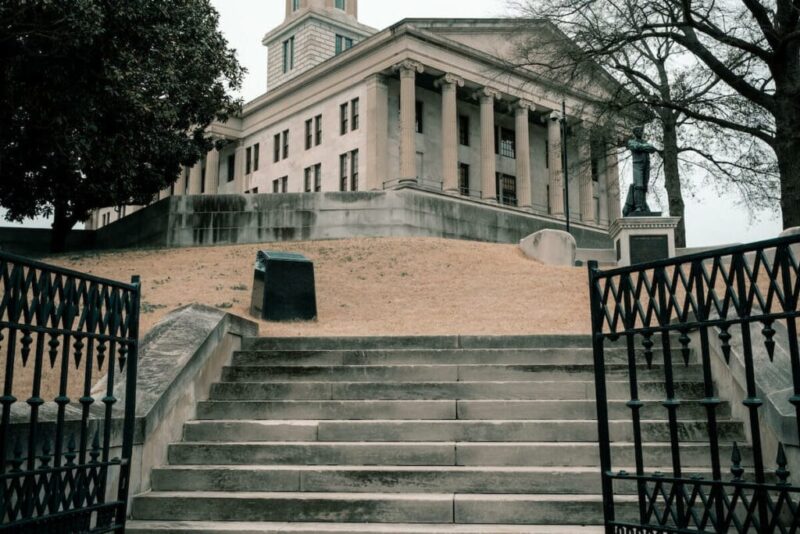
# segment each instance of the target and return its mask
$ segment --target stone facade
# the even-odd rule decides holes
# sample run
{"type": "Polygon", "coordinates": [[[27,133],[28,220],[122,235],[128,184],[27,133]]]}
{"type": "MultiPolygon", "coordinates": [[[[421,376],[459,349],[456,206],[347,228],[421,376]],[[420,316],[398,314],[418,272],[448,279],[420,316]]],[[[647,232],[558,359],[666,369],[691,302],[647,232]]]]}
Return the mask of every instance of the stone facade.
{"type": "MultiPolygon", "coordinates": [[[[568,208],[572,221],[605,231],[619,215],[619,179],[614,144],[580,134],[593,123],[587,99],[604,90],[604,79],[588,88],[565,88],[529,70],[504,72],[498,54],[511,54],[515,23],[496,19],[405,20],[380,33],[357,22],[357,0],[345,1],[345,10],[337,9],[334,0],[299,0],[286,0],[286,21],[262,39],[268,50],[268,92],[246,105],[240,118],[210,127],[209,134],[229,142],[184,173],[176,184],[158,197],[189,194],[303,193],[341,191],[344,171],[348,190],[375,191],[410,185],[494,204],[505,204],[545,217],[564,218],[560,128],[558,121],[561,98],[565,98],[570,135],[567,142],[570,200],[568,208]],[[285,73],[284,43],[293,38],[294,57],[285,73]],[[352,48],[337,50],[337,38],[352,40],[352,48]]],[[[88,226],[97,229],[122,217],[118,210],[97,210],[88,226]]],[[[540,31],[551,31],[545,22],[540,31]]]]}

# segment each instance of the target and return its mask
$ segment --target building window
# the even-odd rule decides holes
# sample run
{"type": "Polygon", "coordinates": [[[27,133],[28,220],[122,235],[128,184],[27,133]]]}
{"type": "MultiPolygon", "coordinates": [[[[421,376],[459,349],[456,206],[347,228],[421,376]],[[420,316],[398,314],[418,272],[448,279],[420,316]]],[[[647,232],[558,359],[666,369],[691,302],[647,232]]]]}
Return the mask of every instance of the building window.
{"type": "Polygon", "coordinates": [[[360,119],[360,103],[359,98],[356,98],[351,101],[351,128],[353,131],[359,129],[360,119]]]}
{"type": "Polygon", "coordinates": [[[312,147],[313,139],[312,126],[313,128],[313,119],[308,119],[305,123],[305,149],[308,150],[312,147]]]}
{"type": "Polygon", "coordinates": [[[252,147],[248,147],[246,150],[246,170],[245,174],[248,175],[250,174],[252,170],[251,166],[252,160],[252,147]]]}
{"type": "Polygon", "coordinates": [[[335,0],[335,6],[337,9],[344,10],[346,9],[346,0],[335,0]]]}
{"type": "Polygon", "coordinates": [[[358,190],[359,166],[359,153],[358,149],[357,149],[350,152],[350,190],[354,192],[358,190]]]}
{"type": "Polygon", "coordinates": [[[282,193],[287,193],[288,191],[288,176],[285,176],[281,178],[281,185],[282,193]]]}
{"type": "Polygon", "coordinates": [[[322,115],[317,115],[315,118],[315,145],[318,146],[322,143],[322,115]]]}
{"type": "Polygon", "coordinates": [[[592,157],[591,160],[591,171],[592,181],[595,182],[599,182],[599,164],[597,158],[592,157]]]}
{"type": "Polygon", "coordinates": [[[459,137],[459,141],[460,145],[466,146],[470,146],[470,138],[469,125],[470,127],[469,117],[465,115],[459,115],[458,123],[459,137]]]}
{"type": "Polygon", "coordinates": [[[415,110],[415,127],[416,133],[423,133],[423,103],[420,101],[416,101],[415,110]]]}
{"type": "Polygon", "coordinates": [[[289,130],[285,130],[282,134],[283,142],[283,152],[282,156],[284,160],[285,159],[288,158],[289,154],[289,130]]]}
{"type": "Polygon", "coordinates": [[[545,140],[545,168],[549,169],[550,167],[550,145],[549,140],[545,140]]]}
{"type": "Polygon", "coordinates": [[[227,159],[227,181],[230,182],[234,181],[235,175],[235,154],[230,154],[227,159]]]}
{"type": "Polygon", "coordinates": [[[283,42],[283,73],[287,73],[294,68],[294,51],[295,37],[293,36],[283,42]]]}
{"type": "Polygon", "coordinates": [[[335,37],[335,54],[338,55],[345,51],[351,49],[354,43],[352,38],[337,34],[335,37]]]}
{"type": "Polygon", "coordinates": [[[550,193],[550,186],[549,183],[546,187],[547,207],[547,212],[548,214],[552,214],[551,202],[550,193]]]}
{"type": "Polygon", "coordinates": [[[201,179],[200,183],[201,189],[201,194],[204,194],[206,191],[206,165],[205,160],[201,168],[201,179]]]}
{"type": "Polygon", "coordinates": [[[184,168],[184,194],[187,194],[189,189],[189,185],[191,169],[188,166],[184,168]]]}
{"type": "Polygon", "coordinates": [[[348,177],[348,154],[340,154],[340,191],[342,192],[347,191],[348,177]]]}
{"type": "Polygon", "coordinates": [[[467,164],[459,163],[459,188],[461,195],[466,196],[470,196],[470,182],[469,178],[470,172],[470,166],[467,164]]]}
{"type": "Polygon", "coordinates": [[[317,192],[321,191],[321,164],[317,164],[304,169],[304,185],[306,193],[312,191],[311,179],[313,174],[314,185],[313,183],[313,191],[317,192]]]}
{"type": "Polygon", "coordinates": [[[340,134],[343,135],[347,133],[348,129],[348,103],[345,103],[340,106],[340,134]]]}
{"type": "Polygon", "coordinates": [[[260,143],[256,143],[253,147],[253,170],[254,172],[259,170],[260,148],[260,143]]]}
{"type": "Polygon", "coordinates": [[[275,134],[274,139],[274,152],[273,156],[274,162],[280,161],[281,145],[281,138],[280,134],[275,134]]]}
{"type": "Polygon", "coordinates": [[[280,184],[280,179],[276,179],[274,180],[273,181],[273,193],[277,193],[279,192],[280,184]]]}
{"type": "Polygon", "coordinates": [[[512,158],[512,159],[516,157],[516,138],[515,131],[498,126],[495,138],[495,152],[500,154],[502,156],[512,158]]]}
{"type": "Polygon", "coordinates": [[[300,0],[292,0],[292,11],[297,11],[300,7],[300,0]]]}
{"type": "Polygon", "coordinates": [[[497,173],[496,176],[496,181],[499,203],[504,205],[515,206],[517,205],[516,187],[516,178],[513,176],[497,173]]]}

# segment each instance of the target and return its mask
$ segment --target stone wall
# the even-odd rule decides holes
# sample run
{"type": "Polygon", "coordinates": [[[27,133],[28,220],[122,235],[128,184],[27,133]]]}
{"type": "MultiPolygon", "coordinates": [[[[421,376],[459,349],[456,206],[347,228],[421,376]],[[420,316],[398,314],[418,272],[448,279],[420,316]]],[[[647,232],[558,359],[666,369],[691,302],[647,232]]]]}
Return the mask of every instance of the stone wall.
{"type": "MultiPolygon", "coordinates": [[[[542,229],[564,229],[563,222],[513,209],[497,207],[481,202],[407,188],[382,192],[338,193],[174,196],[163,200],[94,232],[84,232],[87,242],[99,249],[202,246],[306,240],[339,239],[358,237],[438,237],[500,243],[516,244],[523,238],[542,229]]],[[[605,230],[577,224],[571,229],[580,248],[611,248],[611,242],[605,230]]],[[[0,231],[0,246],[11,252],[25,252],[21,238],[3,240],[0,231]]],[[[3,229],[21,232],[25,229],[3,229]]]]}
{"type": "MultiPolygon", "coordinates": [[[[564,223],[514,210],[496,207],[473,201],[410,189],[382,192],[263,195],[195,196],[172,198],[166,244],[173,247],[366,237],[439,237],[514,244],[531,233],[547,228],[564,229],[564,223]]],[[[580,247],[607,248],[611,245],[607,232],[573,224],[573,233],[580,247]]]]}

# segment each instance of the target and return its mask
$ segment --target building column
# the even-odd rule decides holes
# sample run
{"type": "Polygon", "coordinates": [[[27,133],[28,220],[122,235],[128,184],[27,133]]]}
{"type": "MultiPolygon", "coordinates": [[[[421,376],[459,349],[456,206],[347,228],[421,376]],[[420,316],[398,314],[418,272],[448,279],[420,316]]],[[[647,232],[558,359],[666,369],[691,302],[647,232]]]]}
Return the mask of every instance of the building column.
{"type": "Polygon", "coordinates": [[[212,150],[208,152],[206,159],[205,194],[218,194],[219,182],[219,152],[216,148],[212,148],[212,150]]]}
{"type": "Polygon", "coordinates": [[[464,81],[461,77],[448,73],[438,80],[442,93],[442,162],[443,190],[447,193],[458,195],[460,192],[458,176],[458,124],[457,101],[457,87],[464,87],[464,81]]]}
{"type": "Polygon", "coordinates": [[[552,216],[564,216],[563,177],[562,144],[561,136],[560,113],[554,111],[550,116],[548,123],[549,177],[550,211],[552,216]]]}
{"type": "Polygon", "coordinates": [[[170,196],[170,188],[168,187],[166,188],[161,190],[158,195],[158,199],[160,200],[166,198],[170,196]]]}
{"type": "Polygon", "coordinates": [[[608,205],[608,213],[609,225],[621,217],[621,205],[619,176],[618,153],[618,148],[615,146],[606,148],[606,190],[608,205]]]}
{"type": "Polygon", "coordinates": [[[496,157],[494,148],[495,142],[494,102],[499,96],[498,92],[488,88],[483,88],[476,95],[480,102],[481,130],[481,179],[482,199],[491,202],[497,202],[496,179],[496,157]]]}
{"type": "Polygon", "coordinates": [[[400,156],[400,179],[417,179],[416,158],[416,94],[415,90],[416,74],[424,72],[424,68],[420,63],[410,60],[405,60],[394,67],[400,72],[401,86],[400,97],[401,131],[400,156]]]}
{"type": "Polygon", "coordinates": [[[173,192],[175,196],[180,196],[186,194],[185,184],[186,186],[186,177],[187,169],[184,165],[181,170],[178,180],[174,184],[173,192]]]}
{"type": "Polygon", "coordinates": [[[187,195],[199,195],[201,192],[202,166],[202,158],[190,169],[189,182],[188,188],[186,192],[187,195]]]}
{"type": "Polygon", "coordinates": [[[587,132],[584,130],[584,134],[579,137],[578,157],[579,161],[577,166],[578,170],[579,187],[580,207],[581,221],[595,223],[595,213],[594,194],[592,170],[592,147],[591,140],[587,132]]]}
{"type": "Polygon", "coordinates": [[[532,210],[533,201],[532,197],[531,176],[530,146],[529,123],[529,111],[534,107],[531,102],[525,100],[521,100],[516,103],[515,109],[516,151],[516,175],[518,206],[526,210],[532,210]]]}
{"type": "Polygon", "coordinates": [[[375,74],[366,79],[367,111],[367,147],[366,176],[365,187],[367,191],[383,190],[383,183],[389,179],[387,172],[388,148],[388,89],[385,78],[379,74],[375,74]]]}
{"type": "Polygon", "coordinates": [[[239,141],[235,153],[235,159],[234,163],[235,167],[234,174],[234,194],[244,194],[245,170],[245,150],[244,141],[239,141]]]}

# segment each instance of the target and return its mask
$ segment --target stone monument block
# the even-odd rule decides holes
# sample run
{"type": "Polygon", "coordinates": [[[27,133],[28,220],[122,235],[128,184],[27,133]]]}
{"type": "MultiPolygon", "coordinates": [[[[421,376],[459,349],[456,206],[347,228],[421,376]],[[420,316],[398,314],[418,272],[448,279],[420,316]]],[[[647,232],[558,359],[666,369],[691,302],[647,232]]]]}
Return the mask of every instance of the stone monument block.
{"type": "Polygon", "coordinates": [[[528,257],[549,265],[575,266],[577,250],[577,244],[575,238],[570,234],[564,231],[558,230],[547,229],[535,233],[521,240],[519,245],[524,254],[528,257]]]}
{"type": "Polygon", "coordinates": [[[676,217],[661,217],[645,216],[643,217],[626,217],[618,219],[613,223],[610,229],[610,234],[615,247],[618,266],[622,267],[671,258],[676,255],[675,234],[680,218],[676,217]]]}
{"type": "Polygon", "coordinates": [[[254,273],[253,289],[250,312],[253,316],[269,321],[315,320],[317,316],[314,270],[314,265],[310,260],[299,254],[262,251],[258,253],[254,273]]]}

